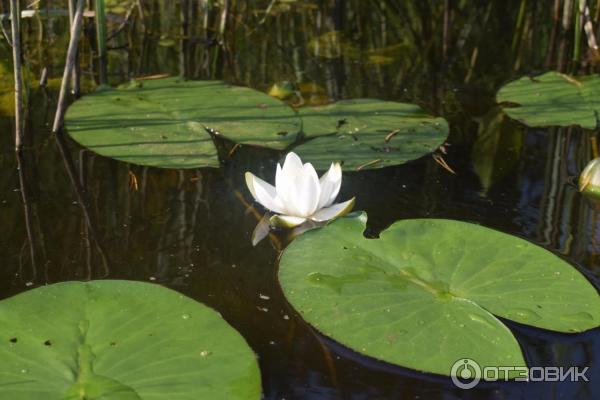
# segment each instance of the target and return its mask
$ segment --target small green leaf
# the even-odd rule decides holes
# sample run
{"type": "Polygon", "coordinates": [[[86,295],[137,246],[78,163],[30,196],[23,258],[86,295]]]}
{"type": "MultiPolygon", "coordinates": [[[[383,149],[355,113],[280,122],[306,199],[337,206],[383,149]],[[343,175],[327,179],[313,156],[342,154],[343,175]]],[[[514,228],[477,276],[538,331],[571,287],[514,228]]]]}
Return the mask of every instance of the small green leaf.
{"type": "Polygon", "coordinates": [[[524,77],[512,82],[501,88],[497,95],[497,103],[509,103],[504,108],[505,112],[512,118],[521,121],[527,125],[536,127],[541,126],[563,126],[578,125],[587,129],[597,129],[599,122],[600,114],[600,76],[592,76],[572,77],[556,72],[549,72],[534,78],[524,77]]]}
{"type": "Polygon", "coordinates": [[[577,270],[548,251],[525,240],[477,225],[453,220],[419,219],[398,221],[382,233],[380,239],[367,239],[363,235],[367,215],[354,215],[334,221],[327,226],[304,233],[286,248],[280,261],[279,280],[289,302],[311,324],[326,335],[357,351],[375,358],[418,370],[448,375],[454,362],[462,358],[471,358],[483,366],[526,366],[518,344],[511,332],[496,316],[538,327],[563,332],[580,332],[600,325],[600,298],[596,290],[577,270]]]}
{"type": "Polygon", "coordinates": [[[279,100],[249,88],[229,86],[219,81],[186,81],[175,78],[144,80],[142,85],[129,85],[123,88],[99,90],[76,101],[68,110],[66,116],[66,127],[71,137],[82,145],[102,155],[131,163],[169,168],[219,167],[216,147],[205,128],[209,128],[238,143],[257,145],[278,149],[284,149],[295,141],[300,128],[300,122],[291,108],[279,100]]]}
{"type": "Polygon", "coordinates": [[[222,319],[218,313],[174,291],[157,285],[130,281],[104,281],[70,282],[46,286],[31,290],[0,302],[0,390],[3,398],[14,400],[92,399],[121,400],[156,399],[260,399],[260,376],[255,356],[242,337],[222,319]]]}
{"type": "Polygon", "coordinates": [[[329,167],[331,161],[339,161],[346,170],[379,168],[392,165],[396,165],[419,158],[437,149],[444,141],[448,133],[448,126],[445,120],[427,115],[416,105],[370,99],[356,99],[343,101],[320,107],[309,107],[300,109],[299,114],[302,119],[304,135],[312,139],[294,149],[302,159],[312,163],[318,169],[323,170],[329,167]]]}

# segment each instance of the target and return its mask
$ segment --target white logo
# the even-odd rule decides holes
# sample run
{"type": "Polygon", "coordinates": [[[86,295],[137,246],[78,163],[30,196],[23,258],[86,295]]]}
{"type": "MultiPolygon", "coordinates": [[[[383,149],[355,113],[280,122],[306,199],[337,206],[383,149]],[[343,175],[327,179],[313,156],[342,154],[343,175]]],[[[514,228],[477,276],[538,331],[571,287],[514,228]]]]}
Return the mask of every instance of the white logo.
{"type": "Polygon", "coordinates": [[[453,365],[451,371],[451,377],[454,385],[462,389],[470,389],[476,386],[481,379],[481,368],[478,363],[471,359],[467,358],[463,358],[456,361],[453,365]]]}
{"type": "Polygon", "coordinates": [[[543,367],[535,366],[531,367],[519,366],[486,366],[482,368],[477,362],[469,358],[463,358],[458,360],[453,364],[450,372],[452,381],[457,388],[466,389],[473,389],[481,380],[488,381],[506,381],[510,380],[535,382],[536,381],[552,382],[563,381],[570,381],[574,382],[582,380],[588,382],[586,374],[589,368],[585,366],[582,370],[578,367],[543,367]]]}

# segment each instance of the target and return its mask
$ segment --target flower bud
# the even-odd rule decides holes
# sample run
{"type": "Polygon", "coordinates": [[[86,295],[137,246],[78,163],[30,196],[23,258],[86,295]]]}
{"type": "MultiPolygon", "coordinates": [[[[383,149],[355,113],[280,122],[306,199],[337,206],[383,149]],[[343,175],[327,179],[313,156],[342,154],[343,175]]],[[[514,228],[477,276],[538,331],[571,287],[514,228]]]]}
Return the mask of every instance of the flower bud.
{"type": "Polygon", "coordinates": [[[579,178],[579,190],[582,192],[598,195],[600,195],[600,158],[595,158],[589,162],[585,168],[582,172],[579,178]]]}

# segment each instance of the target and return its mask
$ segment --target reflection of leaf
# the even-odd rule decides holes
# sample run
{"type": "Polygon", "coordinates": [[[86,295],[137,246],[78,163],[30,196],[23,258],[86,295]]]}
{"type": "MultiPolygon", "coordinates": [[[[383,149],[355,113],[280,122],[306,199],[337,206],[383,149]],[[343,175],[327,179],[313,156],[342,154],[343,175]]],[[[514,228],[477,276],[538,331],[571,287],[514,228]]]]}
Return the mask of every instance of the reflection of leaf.
{"type": "Polygon", "coordinates": [[[327,104],[331,102],[325,89],[313,82],[309,82],[295,83],[287,81],[283,81],[274,84],[270,87],[268,94],[273,97],[283,100],[289,101],[291,105],[295,107],[302,106],[315,106],[327,104]]]}
{"type": "Polygon", "coordinates": [[[176,40],[166,35],[162,35],[159,40],[158,44],[163,47],[172,47],[176,45],[176,40]]]}
{"type": "Polygon", "coordinates": [[[116,89],[99,90],[78,100],[67,110],[66,124],[69,134],[81,144],[105,156],[138,164],[170,168],[194,168],[204,166],[218,167],[217,151],[204,127],[213,129],[221,135],[239,143],[258,145],[282,150],[295,141],[300,128],[300,123],[293,110],[282,102],[265,94],[248,88],[229,86],[219,81],[184,81],[174,78],[143,80],[143,86],[131,85],[116,89]]]}
{"type": "Polygon", "coordinates": [[[378,55],[371,55],[368,57],[368,61],[370,64],[381,65],[385,65],[390,64],[394,62],[394,58],[393,57],[378,55]]]}
{"type": "Polygon", "coordinates": [[[127,400],[157,398],[174,400],[185,399],[260,399],[260,376],[255,356],[242,337],[215,311],[174,291],[152,284],[128,281],[106,281],[70,282],[41,287],[18,295],[0,302],[0,359],[0,391],[5,399],[118,399],[127,400]]]}
{"type": "Polygon", "coordinates": [[[382,65],[386,65],[391,63],[400,57],[401,57],[403,52],[406,54],[410,49],[410,46],[404,43],[397,43],[397,44],[379,48],[370,49],[367,54],[367,61],[372,64],[382,65]]]}
{"type": "Polygon", "coordinates": [[[445,120],[427,115],[416,105],[370,99],[356,99],[343,101],[320,107],[306,107],[299,110],[303,125],[303,132],[308,137],[321,136],[298,146],[294,149],[301,157],[321,170],[328,168],[331,161],[340,161],[345,169],[368,169],[396,165],[419,158],[435,149],[443,143],[448,133],[448,126],[445,120]]]}
{"type": "Polygon", "coordinates": [[[298,89],[303,98],[304,103],[305,105],[316,106],[327,104],[331,102],[326,90],[324,88],[313,82],[306,82],[298,84],[298,89]]]}
{"type": "Polygon", "coordinates": [[[343,38],[342,32],[337,31],[331,31],[314,38],[309,41],[308,47],[312,54],[318,57],[329,59],[339,58],[343,56],[352,59],[356,59],[360,57],[360,50],[355,47],[351,42],[343,38]]]}
{"type": "Polygon", "coordinates": [[[303,12],[307,10],[314,10],[319,8],[319,4],[313,0],[271,0],[268,7],[265,11],[265,15],[274,16],[284,13],[292,11],[303,12]]]}
{"type": "Polygon", "coordinates": [[[315,56],[327,59],[334,59],[342,57],[352,60],[359,61],[363,61],[370,64],[381,65],[385,65],[390,64],[400,57],[402,52],[406,52],[409,47],[404,42],[384,47],[365,50],[360,49],[354,45],[352,41],[345,39],[342,33],[338,31],[331,31],[323,34],[310,40],[308,46],[311,53],[315,56]]]}
{"type": "Polygon", "coordinates": [[[117,14],[125,14],[127,10],[135,0],[105,0],[105,4],[106,10],[108,13],[117,14]]]}
{"type": "Polygon", "coordinates": [[[578,125],[588,129],[594,129],[599,125],[600,111],[600,76],[587,76],[573,78],[557,72],[549,72],[534,78],[524,77],[512,82],[501,88],[497,95],[497,102],[515,103],[518,107],[505,106],[505,111],[510,117],[522,121],[529,126],[561,126],[578,125]]]}
{"type": "Polygon", "coordinates": [[[362,235],[366,225],[365,213],[339,219],[322,228],[310,231],[295,239],[282,253],[279,268],[279,280],[288,301],[311,325],[335,340],[363,354],[413,369],[447,375],[456,359],[467,357],[476,360],[482,367],[500,365],[523,366],[525,362],[518,343],[510,331],[496,316],[533,326],[563,332],[579,332],[600,326],[600,297],[594,287],[576,269],[548,251],[525,240],[474,224],[451,220],[421,219],[398,221],[380,235],[380,239],[367,239],[362,235]]]}
{"type": "Polygon", "coordinates": [[[494,108],[482,117],[475,119],[479,126],[477,139],[474,143],[472,150],[472,160],[475,170],[479,177],[484,193],[486,193],[492,185],[507,174],[511,172],[519,161],[524,137],[523,127],[510,121],[500,109],[494,108]]]}
{"type": "MultiPolygon", "coordinates": [[[[0,62],[0,115],[14,117],[15,113],[14,87],[13,68],[11,64],[0,62]]],[[[34,79],[30,79],[29,85],[33,88],[38,87],[38,82],[34,79]]],[[[24,73],[24,78],[29,75],[24,73]]]]}

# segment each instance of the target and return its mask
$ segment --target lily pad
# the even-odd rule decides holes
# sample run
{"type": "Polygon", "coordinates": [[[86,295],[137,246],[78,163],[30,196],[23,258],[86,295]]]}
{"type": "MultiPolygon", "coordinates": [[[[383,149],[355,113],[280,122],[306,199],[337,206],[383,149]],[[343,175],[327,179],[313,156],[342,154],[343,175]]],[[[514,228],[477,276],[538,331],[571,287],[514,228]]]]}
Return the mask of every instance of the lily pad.
{"type": "Polygon", "coordinates": [[[123,400],[156,399],[260,399],[260,376],[255,356],[242,337],[222,319],[218,313],[174,291],[152,284],[127,281],[93,281],[60,283],[31,290],[0,302],[0,391],[4,398],[13,400],[54,399],[106,399],[123,400]]]}
{"type": "Polygon", "coordinates": [[[578,125],[587,129],[596,129],[600,124],[600,76],[589,76],[573,77],[556,72],[549,72],[535,78],[523,77],[504,86],[497,94],[497,102],[502,103],[510,103],[504,107],[505,112],[512,118],[534,127],[551,126],[563,126],[578,125]]]}
{"type": "Polygon", "coordinates": [[[74,103],[67,111],[65,123],[70,136],[82,145],[102,155],[120,160],[138,164],[169,168],[219,167],[216,147],[205,128],[209,128],[238,143],[257,145],[278,149],[284,149],[294,142],[300,129],[300,122],[293,110],[280,100],[249,88],[230,86],[220,81],[185,81],[174,77],[142,81],[140,85],[128,85],[117,89],[104,88],[82,98],[74,103]]]}
{"type": "Polygon", "coordinates": [[[469,357],[483,366],[525,366],[523,355],[514,336],[497,316],[533,326],[561,332],[580,332],[600,325],[600,297],[594,287],[577,270],[548,251],[525,240],[474,224],[452,220],[430,219],[401,220],[385,230],[378,239],[367,239],[362,235],[366,225],[366,214],[354,215],[336,220],[323,228],[307,232],[292,242],[285,250],[280,261],[279,280],[289,302],[312,325],[326,335],[358,352],[388,362],[422,371],[449,375],[454,361],[469,357]]]}
{"type": "Polygon", "coordinates": [[[370,169],[396,165],[419,158],[437,149],[446,139],[448,132],[447,122],[442,118],[436,118],[429,115],[416,105],[371,99],[357,99],[337,102],[326,106],[301,108],[299,113],[303,123],[303,132],[307,138],[315,137],[294,149],[302,159],[312,163],[319,170],[327,169],[332,161],[339,161],[345,170],[370,169]]]}

